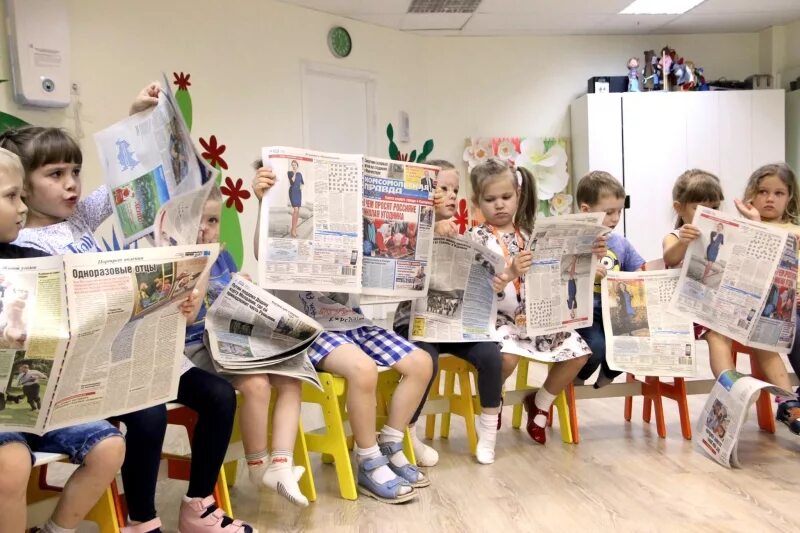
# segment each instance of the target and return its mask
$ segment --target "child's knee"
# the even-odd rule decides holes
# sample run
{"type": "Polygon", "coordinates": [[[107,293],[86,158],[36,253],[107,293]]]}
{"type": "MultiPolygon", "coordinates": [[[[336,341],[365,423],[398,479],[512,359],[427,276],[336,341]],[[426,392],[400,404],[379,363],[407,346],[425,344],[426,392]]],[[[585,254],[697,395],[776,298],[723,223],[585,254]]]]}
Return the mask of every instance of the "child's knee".
{"type": "Polygon", "coordinates": [[[0,446],[0,479],[0,498],[5,499],[18,498],[26,493],[27,482],[31,472],[31,459],[30,452],[27,447],[21,443],[14,442],[0,446]]]}
{"type": "Polygon", "coordinates": [[[401,364],[397,365],[397,370],[406,377],[423,379],[427,382],[430,378],[432,374],[433,364],[430,355],[422,349],[415,349],[409,353],[401,360],[401,364]]]}
{"type": "Polygon", "coordinates": [[[344,376],[347,380],[349,388],[357,389],[362,392],[374,392],[377,387],[377,382],[378,374],[377,367],[374,361],[367,357],[362,357],[354,359],[348,370],[347,374],[344,376]]]}
{"type": "Polygon", "coordinates": [[[269,402],[270,398],[271,388],[269,377],[264,374],[259,374],[255,375],[237,377],[236,388],[244,395],[245,401],[254,401],[265,404],[269,402]]]}
{"type": "Polygon", "coordinates": [[[125,454],[125,440],[120,436],[111,436],[98,442],[86,456],[84,462],[85,466],[95,469],[101,470],[113,476],[121,467],[123,463],[125,454]]]}

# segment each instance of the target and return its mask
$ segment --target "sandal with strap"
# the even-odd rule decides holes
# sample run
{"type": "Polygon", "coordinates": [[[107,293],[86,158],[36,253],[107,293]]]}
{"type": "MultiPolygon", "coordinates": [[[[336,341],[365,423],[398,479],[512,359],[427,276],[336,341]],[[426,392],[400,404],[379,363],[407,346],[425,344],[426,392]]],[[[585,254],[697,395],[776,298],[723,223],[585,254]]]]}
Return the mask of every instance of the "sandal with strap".
{"type": "Polygon", "coordinates": [[[400,492],[401,487],[410,487],[409,483],[399,476],[387,481],[384,483],[379,483],[372,478],[372,472],[382,466],[390,464],[388,459],[384,456],[380,456],[363,461],[358,464],[358,472],[357,476],[359,492],[384,503],[395,504],[406,502],[417,497],[418,493],[413,487],[409,492],[402,494],[400,492]]]}
{"type": "Polygon", "coordinates": [[[162,524],[159,518],[157,517],[153,519],[142,523],[136,524],[121,528],[120,533],[161,533],[162,524]]]}
{"type": "Polygon", "coordinates": [[[794,435],[800,435],[800,401],[796,400],[788,400],[779,404],[776,419],[784,423],[794,435]]]}
{"type": "Polygon", "coordinates": [[[526,396],[523,401],[524,408],[527,412],[527,420],[526,429],[530,437],[535,441],[541,444],[546,444],[546,432],[545,427],[538,426],[534,421],[536,416],[541,414],[548,418],[549,413],[536,407],[535,400],[536,393],[535,392],[526,396]]]}
{"type": "MultiPolygon", "coordinates": [[[[421,488],[429,486],[431,483],[427,476],[421,473],[417,466],[409,464],[399,467],[395,465],[389,460],[388,467],[396,474],[408,482],[414,488],[421,488]]],[[[402,442],[387,442],[379,444],[382,455],[388,459],[398,452],[402,452],[402,442]]]]}
{"type": "Polygon", "coordinates": [[[222,509],[218,508],[213,495],[202,499],[193,498],[189,501],[184,500],[180,508],[178,529],[179,533],[259,533],[256,529],[243,521],[226,516],[222,509]]]}

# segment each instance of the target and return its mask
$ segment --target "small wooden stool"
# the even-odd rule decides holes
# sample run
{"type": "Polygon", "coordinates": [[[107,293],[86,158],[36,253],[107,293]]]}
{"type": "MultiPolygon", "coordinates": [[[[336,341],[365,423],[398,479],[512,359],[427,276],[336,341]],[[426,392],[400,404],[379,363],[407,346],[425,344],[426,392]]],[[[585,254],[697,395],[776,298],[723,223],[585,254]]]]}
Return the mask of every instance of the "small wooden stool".
{"type": "MultiPolygon", "coordinates": [[[[776,429],[776,422],[772,407],[772,401],[769,392],[762,390],[756,402],[756,409],[758,425],[761,430],[770,433],[775,433],[776,429]]],[[[750,359],[751,375],[757,379],[768,381],[760,366],[754,349],[740,344],[734,341],[732,345],[732,354],[735,365],[738,353],[748,355],[750,359]]]]}
{"type": "MultiPolygon", "coordinates": [[[[552,426],[553,420],[553,407],[557,408],[560,430],[563,443],[579,444],[579,434],[574,388],[571,383],[557,395],[549,414],[548,425],[552,426]]],[[[529,390],[539,390],[528,385],[529,364],[539,362],[522,356],[517,367],[516,391],[529,390]]],[[[516,429],[521,428],[523,408],[522,404],[516,404],[513,409],[512,420],[512,426],[516,429]]]]}
{"type": "MultiPolygon", "coordinates": [[[[663,382],[659,377],[649,376],[645,377],[643,381],[639,380],[632,374],[626,373],[626,382],[633,382],[640,381],[642,390],[643,402],[642,418],[644,422],[650,423],[653,407],[655,411],[657,433],[661,439],[666,437],[666,428],[662,398],[667,398],[675,401],[678,406],[682,434],[685,439],[692,440],[692,434],[691,421],[688,406],[686,387],[684,378],[673,378],[673,383],[663,382]]],[[[624,416],[626,421],[630,422],[632,416],[633,396],[625,396],[624,416]]]]}

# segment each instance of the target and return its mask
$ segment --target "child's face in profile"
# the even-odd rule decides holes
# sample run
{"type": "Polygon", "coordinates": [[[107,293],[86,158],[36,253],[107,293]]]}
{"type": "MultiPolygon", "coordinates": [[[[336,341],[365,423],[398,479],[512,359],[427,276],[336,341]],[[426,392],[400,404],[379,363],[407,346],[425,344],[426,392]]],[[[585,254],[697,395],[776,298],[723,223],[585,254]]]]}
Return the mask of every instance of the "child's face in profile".
{"type": "Polygon", "coordinates": [[[15,240],[23,226],[28,207],[21,201],[22,183],[23,183],[22,176],[12,171],[0,170],[0,242],[9,243],[15,240]]]}
{"type": "Polygon", "coordinates": [[[62,221],[73,215],[81,195],[80,164],[62,162],[60,163],[46,164],[32,171],[29,177],[29,188],[26,192],[25,201],[31,211],[53,219],[53,222],[62,221]]]}
{"type": "Polygon", "coordinates": [[[720,201],[704,201],[702,202],[690,202],[682,204],[678,202],[674,203],[675,210],[685,224],[691,224],[694,218],[695,212],[699,206],[703,206],[712,209],[718,210],[720,207],[720,201]]]}
{"type": "Polygon", "coordinates": [[[607,227],[613,229],[617,226],[621,218],[621,214],[625,205],[625,198],[619,198],[610,194],[601,194],[597,203],[593,205],[581,204],[580,208],[581,212],[601,212],[605,213],[602,224],[607,227]]]}
{"type": "Polygon", "coordinates": [[[211,199],[206,202],[203,212],[197,242],[199,244],[207,244],[219,242],[221,210],[222,205],[220,200],[215,200],[211,199]]]}
{"type": "Polygon", "coordinates": [[[459,175],[457,170],[453,169],[447,169],[439,172],[437,179],[437,190],[444,194],[444,203],[436,208],[436,220],[445,220],[454,216],[456,212],[457,201],[457,197],[459,189],[459,175]]]}

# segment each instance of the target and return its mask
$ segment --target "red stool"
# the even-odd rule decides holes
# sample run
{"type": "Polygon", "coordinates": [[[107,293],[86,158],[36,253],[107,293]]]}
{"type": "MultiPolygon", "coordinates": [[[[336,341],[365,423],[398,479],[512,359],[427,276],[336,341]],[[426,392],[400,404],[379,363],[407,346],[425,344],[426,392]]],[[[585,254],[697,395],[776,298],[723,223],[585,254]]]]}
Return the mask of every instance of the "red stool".
{"type": "MultiPolygon", "coordinates": [[[[643,381],[637,380],[633,374],[627,373],[626,382],[637,382],[641,383],[643,399],[644,399],[642,415],[644,422],[650,423],[653,407],[655,411],[657,432],[660,438],[666,438],[666,430],[662,398],[667,398],[675,401],[678,405],[682,434],[685,439],[691,440],[692,436],[691,421],[689,411],[685,382],[684,378],[674,378],[672,383],[661,381],[659,377],[649,376],[645,377],[643,381]]],[[[629,422],[632,416],[633,397],[625,396],[624,419],[629,422]]]]}

